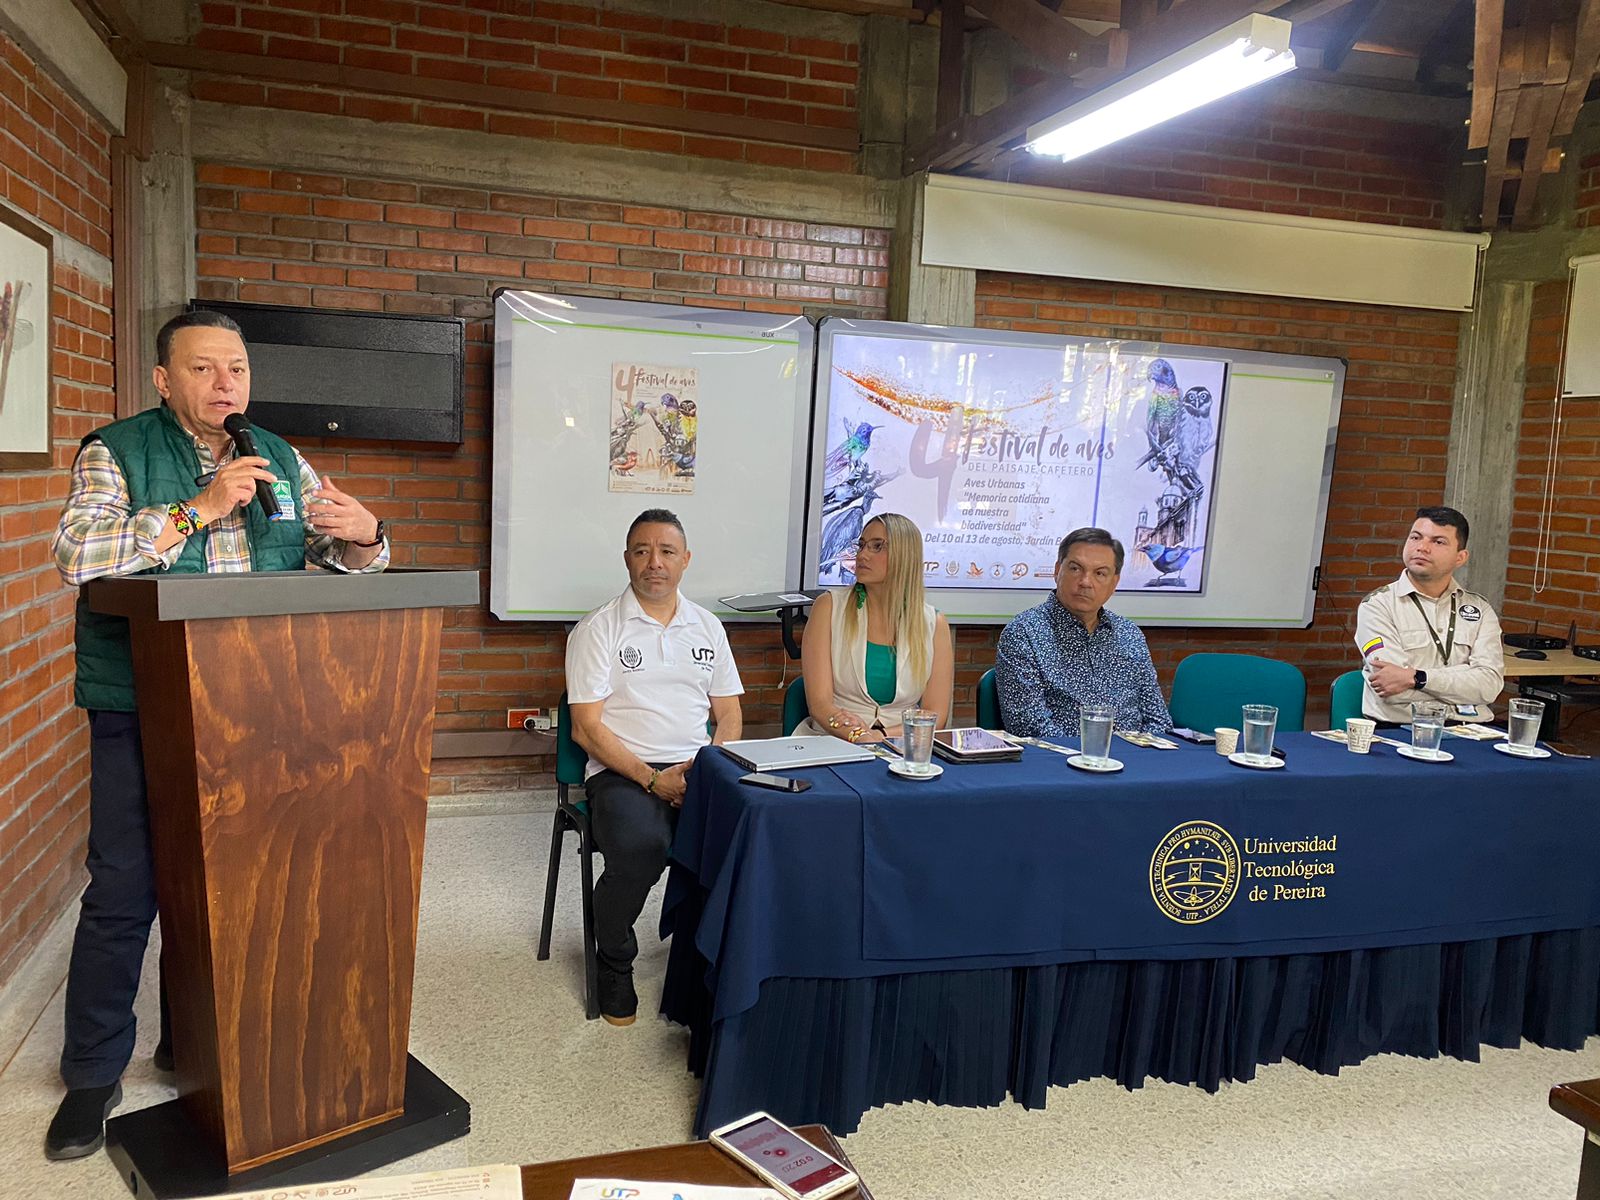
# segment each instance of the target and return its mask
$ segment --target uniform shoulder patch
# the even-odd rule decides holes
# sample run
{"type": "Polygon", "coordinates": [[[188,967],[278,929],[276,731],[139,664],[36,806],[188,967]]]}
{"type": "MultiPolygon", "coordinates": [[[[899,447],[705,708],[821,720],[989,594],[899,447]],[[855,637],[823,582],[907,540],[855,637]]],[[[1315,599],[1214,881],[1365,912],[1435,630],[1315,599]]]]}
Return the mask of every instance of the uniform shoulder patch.
{"type": "Polygon", "coordinates": [[[1385,584],[1373,590],[1363,597],[1361,603],[1365,603],[1372,600],[1376,599],[1389,593],[1393,585],[1391,584],[1385,584]]]}

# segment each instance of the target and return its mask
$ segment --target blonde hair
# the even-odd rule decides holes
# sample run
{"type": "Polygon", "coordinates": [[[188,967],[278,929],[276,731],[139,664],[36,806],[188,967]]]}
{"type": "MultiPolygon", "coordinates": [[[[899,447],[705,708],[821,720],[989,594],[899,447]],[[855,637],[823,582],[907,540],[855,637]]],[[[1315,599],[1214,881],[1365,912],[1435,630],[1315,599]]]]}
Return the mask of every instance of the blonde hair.
{"type": "MultiPolygon", "coordinates": [[[[930,639],[923,578],[924,547],[922,534],[914,522],[898,513],[884,513],[872,517],[863,525],[862,538],[872,523],[883,525],[887,547],[887,570],[883,589],[887,596],[891,642],[906,654],[912,678],[925,679],[931,672],[928,650],[930,639]]],[[[858,606],[847,599],[843,616],[846,639],[853,642],[860,618],[858,606]]]]}

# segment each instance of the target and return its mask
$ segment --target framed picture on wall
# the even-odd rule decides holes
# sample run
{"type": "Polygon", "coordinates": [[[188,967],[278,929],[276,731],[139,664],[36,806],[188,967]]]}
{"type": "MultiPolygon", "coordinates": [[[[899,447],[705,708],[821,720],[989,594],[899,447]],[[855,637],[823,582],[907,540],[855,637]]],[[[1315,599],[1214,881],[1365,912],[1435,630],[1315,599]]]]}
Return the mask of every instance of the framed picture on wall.
{"type": "Polygon", "coordinates": [[[37,469],[52,465],[51,342],[50,309],[53,273],[52,237],[47,230],[0,205],[0,469],[37,469]]]}

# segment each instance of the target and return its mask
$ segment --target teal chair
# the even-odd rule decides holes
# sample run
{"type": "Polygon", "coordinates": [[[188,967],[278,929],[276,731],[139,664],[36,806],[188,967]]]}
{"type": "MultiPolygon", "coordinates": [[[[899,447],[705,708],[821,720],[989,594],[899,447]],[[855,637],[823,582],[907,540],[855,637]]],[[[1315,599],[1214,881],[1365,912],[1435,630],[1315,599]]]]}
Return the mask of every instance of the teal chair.
{"type": "Polygon", "coordinates": [[[1307,686],[1303,673],[1291,664],[1255,655],[1219,653],[1195,653],[1179,662],[1172,689],[1170,712],[1176,725],[1207,732],[1218,727],[1241,728],[1242,707],[1247,704],[1269,704],[1278,707],[1277,732],[1303,731],[1307,686]]]}
{"type": "Polygon", "coordinates": [[[554,819],[542,921],[537,956],[540,961],[548,960],[560,863],[565,833],[570,830],[577,833],[580,860],[582,921],[585,962],[585,995],[586,1017],[592,1021],[599,1016],[593,900],[593,862],[594,842],[587,802],[580,789],[577,800],[572,798],[571,787],[582,787],[588,754],[573,741],[567,695],[564,691],[560,698],[558,712],[556,767],[558,801],[554,819]]]}
{"type": "Polygon", "coordinates": [[[793,733],[797,726],[809,716],[803,676],[795,679],[789,684],[785,692],[782,716],[782,735],[786,737],[793,733]]]}
{"type": "Polygon", "coordinates": [[[1348,718],[1363,716],[1363,671],[1353,670],[1340,675],[1333,681],[1330,691],[1330,728],[1343,729],[1348,718]]]}
{"type": "Polygon", "coordinates": [[[976,702],[977,724],[983,729],[997,730],[1002,728],[1002,720],[994,669],[990,669],[982,675],[977,685],[976,702]]]}

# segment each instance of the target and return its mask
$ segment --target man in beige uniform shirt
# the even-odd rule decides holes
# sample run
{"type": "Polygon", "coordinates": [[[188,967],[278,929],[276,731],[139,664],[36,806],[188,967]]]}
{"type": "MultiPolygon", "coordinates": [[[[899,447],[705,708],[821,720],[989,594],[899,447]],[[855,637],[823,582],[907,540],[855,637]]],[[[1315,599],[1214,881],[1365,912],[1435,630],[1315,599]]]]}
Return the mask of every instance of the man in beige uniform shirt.
{"type": "Polygon", "coordinates": [[[1365,680],[1363,710],[1366,716],[1389,724],[1409,721],[1412,702],[1437,701],[1450,705],[1450,719],[1466,722],[1491,718],[1490,706],[1502,691],[1504,665],[1500,622],[1485,598],[1456,584],[1453,573],[1468,561],[1468,521],[1459,511],[1443,506],[1421,508],[1401,550],[1405,569],[1398,580],[1367,594],[1358,607],[1356,641],[1362,655],[1365,680]]]}

